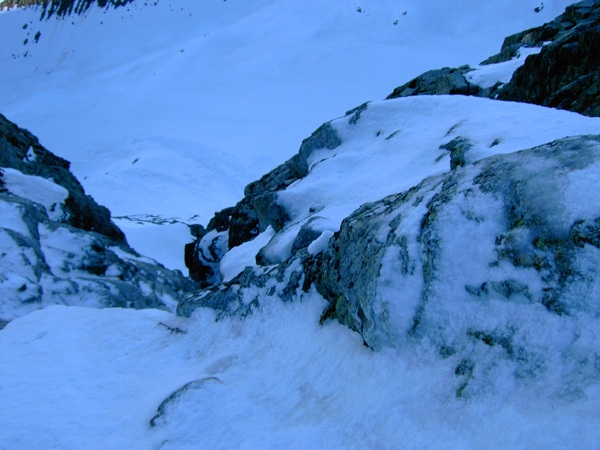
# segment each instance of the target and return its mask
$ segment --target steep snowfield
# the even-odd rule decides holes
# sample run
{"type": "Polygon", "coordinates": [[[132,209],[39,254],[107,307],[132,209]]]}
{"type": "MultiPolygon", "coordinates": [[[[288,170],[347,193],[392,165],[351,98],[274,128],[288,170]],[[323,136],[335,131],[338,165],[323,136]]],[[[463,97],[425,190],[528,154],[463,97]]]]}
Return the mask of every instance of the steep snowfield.
{"type": "MultiPolygon", "coordinates": [[[[73,170],[88,192],[117,215],[146,214],[205,224],[214,211],[230,205],[242,196],[243,186],[294,154],[302,138],[320,124],[365,101],[382,99],[396,86],[431,68],[475,64],[498,51],[504,36],[551,20],[571,2],[564,0],[545,1],[541,12],[535,13],[539,0],[482,1],[344,0],[326,4],[316,1],[230,0],[137,2],[112,11],[92,7],[84,16],[38,21],[40,10],[0,12],[0,110],[12,120],[33,131],[49,149],[73,162],[73,170]],[[152,166],[141,172],[140,166],[150,158],[152,166]],[[136,178],[135,187],[122,187],[136,178]]],[[[126,221],[120,223],[135,248],[182,271],[181,247],[189,238],[179,226],[156,230],[126,221]],[[149,244],[148,235],[170,233],[181,245],[168,251],[149,244]]]]}

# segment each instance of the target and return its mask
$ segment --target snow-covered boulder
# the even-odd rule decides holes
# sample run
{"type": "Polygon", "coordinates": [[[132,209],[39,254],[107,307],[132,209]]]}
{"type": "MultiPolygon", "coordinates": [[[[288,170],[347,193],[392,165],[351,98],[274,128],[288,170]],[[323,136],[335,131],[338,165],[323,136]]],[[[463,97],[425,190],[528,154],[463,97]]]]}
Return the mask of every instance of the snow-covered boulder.
{"type": "Polygon", "coordinates": [[[32,134],[10,122],[0,114],[0,325],[31,311],[55,304],[77,305],[98,307],[115,306],[139,308],[151,307],[173,310],[181,296],[195,288],[194,284],[177,272],[169,271],[151,259],[142,257],[127,245],[122,232],[110,221],[110,212],[85,194],[82,187],[68,169],[69,163],[46,150],[32,134]]]}
{"type": "Polygon", "coordinates": [[[491,156],[476,163],[424,181],[412,189],[363,206],[346,219],[326,250],[314,274],[317,288],[331,303],[323,318],[334,318],[360,333],[368,346],[378,349],[384,346],[404,346],[424,339],[435,346],[442,357],[458,355],[457,370],[465,378],[457,393],[462,393],[472,378],[478,383],[484,382],[491,361],[497,364],[499,355],[518,377],[536,377],[557,361],[562,361],[568,376],[591,380],[600,376],[596,361],[600,358],[598,331],[600,312],[600,201],[596,195],[600,178],[600,135],[564,139],[532,149],[510,154],[491,156]]]}
{"type": "Polygon", "coordinates": [[[111,220],[110,213],[107,208],[97,204],[91,197],[86,195],[80,183],[69,170],[70,163],[44,148],[33,134],[11,122],[0,114],[0,167],[14,169],[26,175],[32,175],[49,180],[54,184],[63,188],[68,192],[63,204],[64,214],[59,220],[74,227],[87,231],[92,231],[102,234],[116,242],[123,243],[125,238],[122,232],[111,220]]]}
{"type": "MultiPolygon", "coordinates": [[[[234,314],[245,317],[270,298],[295,302],[312,292],[312,285],[330,303],[321,316],[321,324],[332,318],[361,334],[366,345],[374,350],[426,346],[454,366],[456,396],[460,397],[496,388],[499,379],[520,385],[535,384],[540,390],[546,382],[565,385],[565,395],[573,395],[600,377],[597,362],[600,358],[599,329],[600,305],[600,202],[597,197],[600,177],[600,135],[563,138],[531,149],[491,156],[423,180],[416,186],[360,207],[342,222],[340,232],[328,233],[323,243],[316,237],[308,248],[297,249],[290,258],[276,265],[246,267],[240,274],[218,286],[187,298],[177,308],[180,315],[189,316],[200,306],[217,310],[217,319],[234,314]],[[559,366],[562,373],[550,373],[559,366]]],[[[270,239],[281,237],[282,230],[270,239]]]]}

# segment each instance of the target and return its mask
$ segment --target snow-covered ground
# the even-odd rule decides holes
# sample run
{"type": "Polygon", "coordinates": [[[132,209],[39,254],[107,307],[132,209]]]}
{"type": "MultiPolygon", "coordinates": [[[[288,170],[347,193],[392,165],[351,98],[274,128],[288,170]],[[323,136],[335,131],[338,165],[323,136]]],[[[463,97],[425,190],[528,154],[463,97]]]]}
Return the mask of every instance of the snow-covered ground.
{"type": "Polygon", "coordinates": [[[214,323],[214,314],[206,309],[189,321],[159,311],[103,310],[57,307],[39,311],[12,322],[0,333],[1,439],[3,448],[194,449],[239,448],[243,449],[488,448],[552,448],[589,449],[597,447],[600,416],[597,406],[598,388],[588,388],[575,403],[571,398],[538,399],[525,389],[513,390],[508,380],[504,396],[483,393],[470,400],[456,399],[452,382],[454,367],[440,359],[427,346],[417,349],[372,351],[364,347],[359,335],[334,322],[320,328],[317,319],[324,304],[317,294],[309,293],[303,301],[286,305],[277,301],[244,320],[235,317],[214,323]],[[188,384],[186,395],[172,398],[158,414],[164,400],[188,384]]]}
{"type": "MultiPolygon", "coordinates": [[[[302,139],[323,123],[364,102],[383,99],[396,87],[424,71],[445,66],[475,65],[498,51],[506,35],[549,21],[562,12],[569,0],[548,0],[537,14],[538,0],[485,1],[341,0],[325,4],[315,0],[212,0],[199,2],[182,0],[137,1],[123,8],[108,10],[92,7],[82,16],[38,22],[40,10],[7,11],[0,14],[0,111],[13,121],[35,133],[47,148],[72,162],[73,171],[96,201],[109,207],[115,216],[148,215],[205,225],[215,211],[231,205],[241,198],[244,186],[296,153],[302,139]]],[[[151,221],[119,221],[134,248],[174,268],[183,269],[181,246],[191,239],[181,226],[153,225],[151,221]],[[163,235],[180,245],[167,247],[152,244],[155,235],[163,235]]]]}
{"type": "MultiPolygon", "coordinates": [[[[343,142],[332,154],[315,155],[312,173],[282,196],[299,224],[312,207],[327,219],[323,242],[358,202],[375,200],[392,190],[405,189],[448,168],[448,155],[438,147],[460,134],[473,141],[472,158],[526,148],[567,135],[597,132],[599,121],[545,108],[458,97],[424,97],[378,102],[400,84],[428,69],[477,63],[498,50],[504,36],[555,18],[569,1],[547,1],[541,13],[534,13],[538,1],[342,1],[325,5],[318,1],[266,0],[159,1],[144,8],[135,4],[111,12],[92,8],[85,16],[37,22],[39,11],[0,12],[0,112],[39,136],[43,145],[73,162],[73,170],[89,193],[112,210],[135,248],[175,268],[182,267],[182,245],[190,238],[183,223],[206,223],[215,210],[234,204],[242,195],[243,186],[293,155],[316,126],[367,100],[374,100],[353,126],[345,116],[333,123],[343,142]],[[351,188],[344,182],[351,178],[362,183],[351,188]],[[396,171],[402,164],[406,178],[396,171]]],[[[578,396],[538,397],[524,386],[504,385],[500,394],[483,390],[468,399],[455,397],[454,366],[438,357],[428,345],[374,352],[364,346],[359,335],[332,321],[317,325],[325,302],[313,289],[295,303],[269,302],[243,320],[237,317],[215,322],[212,310],[200,310],[188,320],[163,311],[53,307],[13,320],[0,333],[0,449],[137,448],[301,448],[597,448],[599,441],[598,386],[574,390],[578,396]]],[[[229,257],[227,269],[232,277],[238,269],[239,260],[229,257]]],[[[60,191],[39,198],[49,204],[60,200],[60,191]]],[[[238,257],[253,257],[256,251],[241,245],[238,257]]],[[[481,79],[489,83],[492,69],[482,69],[481,79]]],[[[273,247],[275,253],[285,258],[285,245],[273,247]]],[[[492,76],[506,76],[505,65],[492,76]]]]}

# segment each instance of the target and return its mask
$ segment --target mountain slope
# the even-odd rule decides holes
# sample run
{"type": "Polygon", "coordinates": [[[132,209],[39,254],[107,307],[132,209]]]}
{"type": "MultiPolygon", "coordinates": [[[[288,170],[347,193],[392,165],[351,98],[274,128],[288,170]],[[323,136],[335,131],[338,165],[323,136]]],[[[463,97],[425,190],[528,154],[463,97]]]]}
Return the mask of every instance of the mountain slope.
{"type": "MultiPolygon", "coordinates": [[[[344,0],[331,3],[263,0],[198,2],[182,0],[147,2],[137,0],[115,10],[92,6],[82,14],[39,20],[41,9],[12,10],[0,14],[0,87],[0,111],[36,134],[53,151],[72,162],[72,170],[90,194],[119,217],[148,215],[186,223],[206,223],[215,211],[236,203],[243,197],[243,187],[296,153],[297,145],[309,130],[364,101],[382,99],[393,86],[431,68],[478,62],[493,53],[506,35],[544,23],[559,14],[570,0],[549,0],[538,13],[539,0],[467,1],[416,1],[344,0]],[[133,176],[138,180],[137,188],[122,189],[133,176]],[[139,168],[146,159],[152,167],[139,168]],[[214,176],[225,170],[226,176],[214,176]]],[[[179,250],[153,249],[147,236],[171,234],[181,245],[193,239],[182,225],[157,225],[145,220],[117,220],[132,245],[140,251],[184,271],[179,250]]]]}
{"type": "MultiPolygon", "coordinates": [[[[9,447],[98,448],[595,448],[600,440],[598,314],[600,248],[598,186],[600,163],[599,118],[536,106],[475,97],[424,95],[365,103],[324,124],[302,142],[300,150],[270,172],[246,186],[243,199],[216,214],[206,227],[193,227],[198,240],[186,247],[186,261],[195,277],[208,287],[180,301],[176,315],[164,311],[52,307],[17,318],[0,331],[0,388],[6,408],[0,408],[0,442],[9,447]]],[[[176,141],[178,111],[165,110],[161,117],[174,135],[123,137],[123,146],[100,147],[115,172],[143,174],[165,194],[175,192],[155,174],[177,175],[160,154],[166,148],[180,171],[201,152],[218,156],[184,134],[176,141]]],[[[434,32],[468,30],[470,25],[486,23],[473,15],[460,22],[443,20],[457,17],[456,3],[432,2],[417,10],[434,12],[426,22],[434,32]]],[[[204,178],[188,184],[188,175],[180,176],[188,190],[199,189],[198,197],[184,196],[189,210],[207,204],[197,199],[222,194],[204,178]]],[[[392,3],[373,1],[371,17],[366,6],[353,3],[350,17],[390,19],[384,12],[392,3]]],[[[478,74],[493,84],[523,62],[523,56],[478,74]]],[[[244,20],[280,18],[290,11],[265,2],[244,20]]],[[[137,190],[138,177],[115,176],[121,190],[137,190]]],[[[62,191],[51,189],[38,203],[49,211],[62,191]]],[[[203,173],[215,177],[229,167],[225,156],[203,173]]],[[[460,3],[492,12],[501,3],[460,3]]],[[[284,107],[264,116],[294,120],[284,107]]],[[[134,62],[117,74],[139,73],[134,62]]],[[[263,102],[270,85],[254,91],[263,102]]],[[[458,72],[445,71],[440,88],[458,72]]],[[[305,103],[295,104],[299,116],[307,114],[305,103]]],[[[351,56],[347,42],[334,48],[351,56]]],[[[311,76],[312,66],[300,71],[298,77],[311,76]]],[[[506,2],[508,9],[531,4],[506,2]]],[[[229,30],[244,31],[234,19],[229,30]]],[[[337,19],[337,5],[326,9],[337,19]]]]}

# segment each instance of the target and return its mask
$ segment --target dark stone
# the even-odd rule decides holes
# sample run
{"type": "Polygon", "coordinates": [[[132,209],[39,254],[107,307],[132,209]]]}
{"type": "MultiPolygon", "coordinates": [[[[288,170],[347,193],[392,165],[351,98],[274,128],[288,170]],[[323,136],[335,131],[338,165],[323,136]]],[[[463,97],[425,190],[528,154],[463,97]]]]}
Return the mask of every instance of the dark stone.
{"type": "Polygon", "coordinates": [[[478,95],[479,91],[478,87],[469,83],[464,75],[473,69],[468,66],[463,66],[459,68],[445,68],[429,71],[401,86],[396,88],[386,99],[390,99],[418,95],[444,95],[448,94],[455,95],[478,95]]]}
{"type": "Polygon", "coordinates": [[[572,5],[550,25],[542,27],[538,34],[547,37],[541,31],[561,29],[556,33],[552,43],[544,47],[538,55],[532,55],[526,59],[525,64],[516,71],[512,79],[498,93],[498,99],[529,103],[569,110],[590,116],[600,116],[600,1],[589,1],[572,5]]]}
{"type": "Polygon", "coordinates": [[[207,231],[215,230],[219,232],[225,231],[229,228],[230,224],[231,217],[235,207],[226,208],[219,212],[217,212],[209,222],[206,228],[207,231]]]}
{"type": "Polygon", "coordinates": [[[440,149],[444,149],[449,151],[451,159],[450,165],[451,171],[459,167],[463,167],[466,163],[465,156],[471,147],[472,149],[472,144],[466,139],[462,137],[458,137],[445,144],[440,146],[440,149]]]}
{"type": "Polygon", "coordinates": [[[336,130],[332,127],[330,121],[322,125],[308,138],[304,139],[298,153],[289,160],[286,164],[290,164],[292,172],[296,174],[297,178],[300,179],[307,175],[309,170],[308,163],[308,159],[315,150],[324,149],[332,150],[341,145],[341,140],[336,130]]]}
{"type": "Polygon", "coordinates": [[[202,225],[198,224],[190,224],[189,226],[190,230],[190,234],[196,238],[201,239],[207,232],[207,231],[202,225]]]}
{"type": "Polygon", "coordinates": [[[16,169],[27,175],[33,175],[45,178],[67,189],[69,196],[65,203],[67,215],[66,223],[77,228],[87,231],[93,231],[104,235],[117,243],[125,243],[125,237],[121,230],[111,221],[110,212],[104,207],[97,204],[92,197],[86,195],[82,186],[69,170],[70,163],[50,152],[41,145],[36,137],[26,130],[19,127],[0,114],[0,167],[6,167],[16,169]]]}
{"type": "Polygon", "coordinates": [[[321,235],[323,231],[315,229],[311,225],[313,221],[309,221],[309,222],[303,225],[294,241],[292,248],[292,254],[296,254],[299,250],[307,248],[311,243],[321,235]]]}

